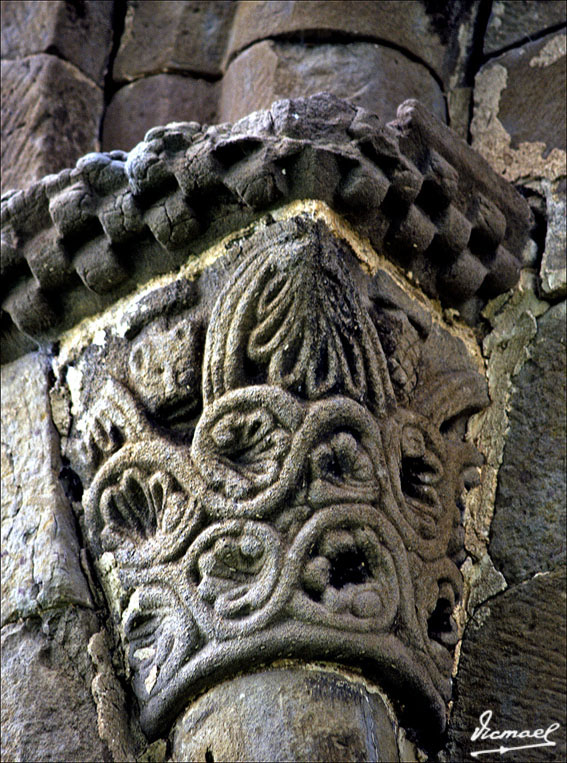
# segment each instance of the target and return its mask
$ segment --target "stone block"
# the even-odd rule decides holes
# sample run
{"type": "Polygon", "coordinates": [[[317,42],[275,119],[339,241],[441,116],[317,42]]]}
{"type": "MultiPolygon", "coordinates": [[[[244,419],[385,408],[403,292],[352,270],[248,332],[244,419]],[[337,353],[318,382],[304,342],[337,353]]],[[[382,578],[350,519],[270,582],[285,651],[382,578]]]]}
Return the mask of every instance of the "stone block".
{"type": "Polygon", "coordinates": [[[567,233],[566,182],[565,178],[554,184],[544,181],[544,190],[546,198],[547,230],[540,271],[540,287],[543,294],[546,298],[556,298],[565,297],[567,293],[567,233]]]}
{"type": "Polygon", "coordinates": [[[238,3],[227,51],[228,61],[252,43],[280,36],[299,40],[320,41],[342,38],[372,38],[392,44],[399,49],[405,49],[434,70],[444,80],[454,68],[458,55],[458,35],[462,25],[466,24],[471,13],[471,2],[451,2],[441,14],[430,7],[435,4],[394,0],[387,2],[365,1],[356,3],[356,12],[350,2],[336,2],[332,0],[319,0],[315,2],[277,2],[244,0],[238,3]]]}
{"type": "Polygon", "coordinates": [[[550,569],[565,559],[565,471],[566,437],[565,418],[563,414],[566,388],[565,345],[566,310],[564,302],[550,308],[538,321],[538,332],[529,350],[530,358],[512,381],[513,389],[509,405],[509,429],[499,473],[491,541],[489,551],[497,567],[510,583],[520,582],[539,571],[550,569]]]}
{"type": "MultiPolygon", "coordinates": [[[[472,741],[471,737],[476,727],[480,727],[479,717],[486,711],[491,711],[490,728],[495,731],[547,730],[554,722],[561,725],[548,735],[554,746],[506,752],[506,760],[515,763],[564,760],[566,755],[565,734],[565,705],[566,677],[565,642],[565,567],[554,572],[538,576],[497,596],[476,611],[465,631],[455,689],[455,701],[449,735],[448,760],[468,760],[471,753],[484,750],[539,742],[543,739],[496,738],[472,741]]],[[[501,756],[497,753],[477,759],[500,760],[501,756]]]]}
{"type": "Polygon", "coordinates": [[[496,0],[492,5],[491,11],[484,39],[484,54],[490,55],[510,46],[519,44],[531,38],[536,34],[552,28],[567,21],[567,6],[563,0],[547,0],[543,2],[539,0],[496,0]]]}
{"type": "Polygon", "coordinates": [[[185,2],[162,0],[158,3],[128,0],[125,25],[113,70],[114,81],[130,81],[145,75],[161,72],[182,70],[212,76],[221,76],[221,64],[230,27],[237,3],[229,0],[192,0],[185,2]]]}
{"type": "Polygon", "coordinates": [[[325,91],[378,114],[386,121],[395,118],[397,106],[404,100],[417,96],[441,120],[446,121],[446,110],[442,92],[436,81],[425,66],[410,60],[399,51],[372,43],[326,44],[311,46],[284,42],[264,41],[254,45],[232,61],[224,77],[219,115],[221,121],[235,121],[252,111],[267,108],[278,99],[310,95],[325,91]]]}
{"type": "Polygon", "coordinates": [[[38,354],[30,354],[2,368],[2,378],[2,623],[35,614],[43,610],[72,603],[91,607],[91,597],[79,560],[79,546],[75,530],[75,522],[60,479],[64,476],[59,451],[59,438],[51,420],[48,393],[48,375],[50,367],[47,359],[38,354]]]}
{"type": "Polygon", "coordinates": [[[2,135],[1,158],[4,171],[2,177],[2,191],[12,188],[23,188],[46,175],[74,165],[77,159],[88,152],[97,150],[99,121],[103,110],[103,91],[72,65],[54,56],[40,54],[18,60],[2,62],[1,74],[2,84],[2,135]]]}
{"type": "Polygon", "coordinates": [[[154,126],[183,121],[194,121],[202,124],[214,122],[217,108],[218,85],[202,79],[195,79],[172,74],[159,74],[141,79],[122,88],[115,94],[105,113],[102,137],[103,150],[109,151],[114,149],[129,150],[144,138],[145,133],[154,126]]]}
{"type": "Polygon", "coordinates": [[[471,127],[474,147],[507,179],[513,182],[542,178],[555,180],[565,175],[565,147],[566,34],[562,32],[551,34],[493,59],[482,68],[476,78],[474,115],[471,127]]]}
{"type": "Polygon", "coordinates": [[[99,85],[103,84],[112,42],[113,1],[109,0],[82,0],[78,2],[66,2],[62,0],[25,0],[16,2],[2,2],[2,26],[1,38],[3,59],[16,59],[39,53],[51,53],[74,65],[99,85]]]}
{"type": "Polygon", "coordinates": [[[5,626],[2,630],[2,698],[1,709],[2,731],[2,760],[65,761],[110,761],[109,752],[97,734],[97,711],[90,690],[93,671],[87,652],[88,639],[97,629],[97,620],[94,613],[78,608],[70,608],[63,611],[52,611],[47,619],[32,618],[5,626]]]}

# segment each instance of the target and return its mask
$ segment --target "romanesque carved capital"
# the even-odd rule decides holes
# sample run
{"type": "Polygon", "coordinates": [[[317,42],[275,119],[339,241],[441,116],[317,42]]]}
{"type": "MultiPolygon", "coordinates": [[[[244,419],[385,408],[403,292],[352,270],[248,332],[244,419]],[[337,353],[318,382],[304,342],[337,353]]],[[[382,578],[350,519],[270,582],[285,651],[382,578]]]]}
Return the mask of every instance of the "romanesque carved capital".
{"type": "Polygon", "coordinates": [[[218,256],[189,287],[183,277],[149,290],[130,312],[133,322],[128,328],[106,325],[104,344],[84,347],[70,364],[82,379],[68,449],[70,460],[83,482],[84,529],[121,636],[144,729],[151,735],[161,732],[190,698],[227,675],[282,659],[314,659],[362,667],[405,707],[407,721],[423,730],[443,728],[457,630],[451,615],[462,594],[459,566],[462,560],[461,499],[480,462],[473,446],[462,439],[466,418],[487,403],[484,381],[461,341],[443,328],[424,304],[411,299],[392,270],[373,267],[370,275],[329,210],[300,205],[266,219],[220,249],[218,256]]]}
{"type": "Polygon", "coordinates": [[[461,597],[463,494],[477,480],[478,453],[464,435],[468,417],[488,404],[482,369],[463,330],[445,325],[440,307],[421,291],[472,316],[479,300],[515,284],[530,218],[526,204],[483,161],[414,103],[405,104],[392,125],[329,95],[278,103],[231,126],[172,125],[154,129],[131,154],[87,155],[76,167],[5,200],[7,254],[4,304],[9,357],[19,354],[31,340],[62,339],[54,364],[59,388],[68,387],[72,404],[64,448],[84,491],[76,509],[123,648],[125,667],[140,707],[142,728],[150,737],[162,733],[192,697],[224,677],[282,660],[316,660],[356,666],[383,688],[397,705],[403,722],[430,739],[444,728],[457,630],[452,614],[461,597]],[[63,333],[84,316],[114,304],[90,323],[63,333]],[[421,292],[403,272],[412,272],[421,292]]]}

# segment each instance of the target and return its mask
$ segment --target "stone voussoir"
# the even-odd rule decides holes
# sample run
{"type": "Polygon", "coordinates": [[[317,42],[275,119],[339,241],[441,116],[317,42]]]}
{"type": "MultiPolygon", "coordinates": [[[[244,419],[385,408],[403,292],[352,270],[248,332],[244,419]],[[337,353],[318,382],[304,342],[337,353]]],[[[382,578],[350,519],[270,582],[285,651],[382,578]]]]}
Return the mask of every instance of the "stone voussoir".
{"type": "Polygon", "coordinates": [[[277,3],[241,0],[238,4],[227,46],[226,59],[227,63],[253,43],[266,39],[283,38],[315,41],[355,39],[375,40],[408,52],[429,67],[442,80],[446,80],[454,68],[457,59],[458,37],[471,11],[470,4],[454,1],[449,9],[450,21],[439,25],[436,13],[428,8],[426,3],[391,0],[386,3],[373,1],[357,2],[357,13],[348,12],[347,3],[325,0],[310,3],[300,2],[277,3]]]}
{"type": "Polygon", "coordinates": [[[2,162],[4,169],[2,176],[2,193],[11,188],[22,188],[51,172],[57,172],[73,163],[86,152],[97,150],[99,121],[103,111],[103,90],[73,65],[56,56],[42,53],[21,59],[2,61],[2,162]],[[34,133],[34,141],[29,140],[30,132],[34,133]]]}
{"type": "Polygon", "coordinates": [[[385,119],[395,119],[397,106],[418,91],[425,106],[442,121],[447,120],[444,95],[437,81],[426,66],[409,58],[396,49],[375,43],[354,41],[343,44],[321,44],[306,47],[303,43],[269,39],[255,43],[240,54],[230,63],[222,81],[222,93],[219,110],[220,121],[234,121],[255,110],[268,107],[276,100],[324,92],[330,92],[358,106],[379,114],[385,119]]]}
{"type": "Polygon", "coordinates": [[[279,101],[267,112],[257,112],[232,125],[202,126],[196,123],[180,123],[153,129],[133,151],[86,155],[74,168],[45,178],[25,191],[7,195],[2,204],[2,266],[5,354],[8,360],[21,354],[25,335],[39,342],[53,341],[62,330],[101,309],[155,275],[173,270],[218,238],[246,225],[271,209],[297,199],[320,199],[347,218],[373,246],[414,274],[427,293],[467,313],[467,304],[512,287],[518,278],[522,248],[529,233],[530,211],[525,201],[461,140],[412,100],[398,110],[398,120],[385,126],[377,116],[326,93],[307,98],[279,101]]]}

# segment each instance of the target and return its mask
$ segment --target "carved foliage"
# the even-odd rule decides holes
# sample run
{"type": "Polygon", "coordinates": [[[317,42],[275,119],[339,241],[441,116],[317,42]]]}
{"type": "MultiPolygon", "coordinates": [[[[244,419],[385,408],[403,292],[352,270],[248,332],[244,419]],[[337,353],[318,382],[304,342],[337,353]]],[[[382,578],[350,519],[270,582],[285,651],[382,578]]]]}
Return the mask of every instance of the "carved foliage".
{"type": "Polygon", "coordinates": [[[116,599],[145,731],[156,734],[180,709],[179,704],[225,671],[284,656],[309,657],[373,664],[378,678],[393,693],[408,690],[422,710],[411,722],[443,726],[456,633],[450,615],[460,595],[460,498],[466,476],[478,460],[455,423],[485,403],[482,383],[469,365],[458,342],[439,330],[384,273],[372,280],[363,275],[348,245],[335,239],[322,223],[299,217],[273,224],[244,243],[230,274],[211,302],[201,375],[196,359],[199,333],[191,320],[145,331],[131,345],[127,370],[108,381],[89,415],[88,460],[92,480],[84,501],[89,542],[102,565],[112,556],[122,589],[116,599]],[[162,414],[173,406],[197,424],[180,437],[173,421],[162,414]],[[427,352],[441,359],[442,375],[428,356],[427,352]]]}

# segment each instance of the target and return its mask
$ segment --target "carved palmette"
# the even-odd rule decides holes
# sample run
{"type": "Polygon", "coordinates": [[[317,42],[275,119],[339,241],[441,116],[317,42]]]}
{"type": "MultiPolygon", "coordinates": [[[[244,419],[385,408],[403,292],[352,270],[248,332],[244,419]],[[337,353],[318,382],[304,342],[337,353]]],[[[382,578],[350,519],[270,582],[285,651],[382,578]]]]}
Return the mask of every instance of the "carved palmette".
{"type": "MultiPolygon", "coordinates": [[[[120,585],[108,594],[113,597],[146,733],[158,734],[190,697],[227,673],[284,657],[322,659],[364,666],[395,698],[403,694],[413,724],[443,726],[456,633],[451,613],[460,595],[460,519],[458,502],[467,468],[476,463],[475,451],[453,429],[454,422],[485,403],[482,383],[450,343],[453,366],[444,359],[441,372],[427,360],[428,342],[437,354],[440,332],[398,300],[398,287],[374,283],[363,274],[349,246],[335,237],[322,222],[299,216],[269,226],[245,242],[209,313],[202,367],[202,396],[185,407],[197,413],[194,433],[181,438],[156,418],[159,406],[136,393],[136,363],[129,363],[135,378],[108,381],[90,417],[88,441],[93,478],[84,500],[89,541],[102,570],[112,570],[120,585]]],[[[197,376],[169,373],[186,399],[197,376]]],[[[162,357],[179,369],[181,352],[172,338],[162,357]]],[[[146,341],[142,333],[134,345],[140,354],[146,341]]]]}

